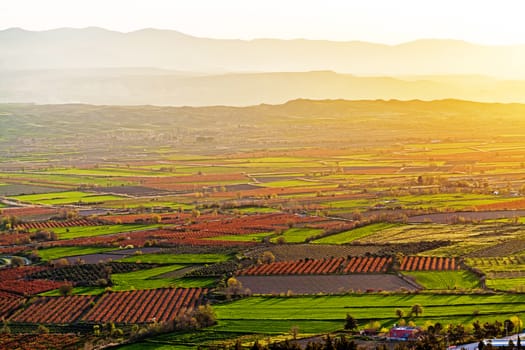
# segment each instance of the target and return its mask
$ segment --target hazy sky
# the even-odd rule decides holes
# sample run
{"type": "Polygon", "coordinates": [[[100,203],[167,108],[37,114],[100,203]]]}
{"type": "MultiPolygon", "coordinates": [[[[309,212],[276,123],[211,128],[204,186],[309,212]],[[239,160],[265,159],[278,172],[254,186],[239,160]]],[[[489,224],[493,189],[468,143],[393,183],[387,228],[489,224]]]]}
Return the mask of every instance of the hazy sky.
{"type": "Polygon", "coordinates": [[[525,26],[523,20],[525,9],[525,1],[520,0],[336,0],[32,0],[0,0],[0,29],[19,27],[32,30],[43,30],[61,27],[77,27],[96,26],[126,32],[149,27],[176,30],[196,36],[220,38],[293,38],[326,39],[343,41],[359,40],[395,44],[421,38],[448,38],[488,44],[525,44],[525,26]]]}

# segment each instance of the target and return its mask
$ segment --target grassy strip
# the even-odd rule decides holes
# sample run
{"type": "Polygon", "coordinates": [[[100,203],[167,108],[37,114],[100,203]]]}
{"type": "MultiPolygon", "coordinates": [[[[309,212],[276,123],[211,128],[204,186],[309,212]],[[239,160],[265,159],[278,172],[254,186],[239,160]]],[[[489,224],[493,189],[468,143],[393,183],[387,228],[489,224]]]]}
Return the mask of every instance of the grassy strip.
{"type": "Polygon", "coordinates": [[[200,264],[213,263],[227,261],[230,257],[224,254],[215,254],[212,253],[208,254],[142,254],[130,256],[118,261],[125,262],[138,262],[147,263],[170,264],[200,264]]]}
{"type": "Polygon", "coordinates": [[[478,278],[472,273],[468,271],[416,271],[412,272],[403,272],[404,275],[412,277],[415,281],[426,289],[439,290],[462,289],[469,289],[478,288],[480,285],[478,278]]]}
{"type": "Polygon", "coordinates": [[[349,243],[362,238],[367,237],[381,230],[390,228],[396,226],[396,224],[382,223],[377,223],[362,227],[332,235],[313,241],[311,243],[322,244],[342,244],[349,243]]]}
{"type": "Polygon", "coordinates": [[[53,192],[51,193],[28,195],[15,196],[11,197],[20,201],[38,204],[55,205],[69,204],[82,202],[83,203],[96,203],[105,201],[122,199],[123,197],[119,196],[98,194],[76,191],[68,191],[64,192],[53,192]]]}
{"type": "Polygon", "coordinates": [[[275,234],[271,232],[263,232],[265,233],[260,233],[244,235],[227,235],[208,238],[207,239],[223,241],[238,241],[247,242],[245,241],[252,242],[261,242],[264,238],[275,234]]]}
{"type": "Polygon", "coordinates": [[[37,250],[38,255],[40,256],[42,260],[47,261],[72,256],[102,253],[115,250],[115,248],[103,247],[54,247],[52,248],[48,248],[37,250]]]}
{"type": "Polygon", "coordinates": [[[183,268],[183,265],[170,265],[151,269],[119,274],[113,274],[111,278],[113,285],[110,289],[117,291],[143,289],[149,289],[171,287],[212,287],[216,280],[212,278],[156,278],[154,277],[183,268]]]}
{"type": "Polygon", "coordinates": [[[374,319],[386,322],[394,321],[396,317],[396,309],[401,309],[408,315],[413,304],[420,304],[423,308],[423,315],[419,317],[423,322],[427,319],[436,319],[445,318],[453,320],[480,317],[499,319],[504,315],[512,315],[525,312],[525,295],[479,295],[399,294],[385,295],[379,294],[355,294],[351,295],[331,296],[283,297],[254,297],[214,306],[220,320],[285,320],[294,321],[305,320],[324,321],[343,320],[348,312],[358,319],[367,320],[374,319]]]}
{"type": "Polygon", "coordinates": [[[89,226],[83,226],[64,228],[54,228],[51,230],[58,234],[59,239],[71,239],[83,237],[89,237],[127,232],[144,230],[157,228],[161,225],[151,225],[129,224],[121,224],[119,225],[89,226]]]}
{"type": "Polygon", "coordinates": [[[299,228],[293,228],[286,230],[283,234],[278,236],[271,239],[272,242],[277,242],[281,237],[284,238],[285,242],[290,243],[304,243],[307,238],[321,234],[324,231],[321,229],[299,228]]]}

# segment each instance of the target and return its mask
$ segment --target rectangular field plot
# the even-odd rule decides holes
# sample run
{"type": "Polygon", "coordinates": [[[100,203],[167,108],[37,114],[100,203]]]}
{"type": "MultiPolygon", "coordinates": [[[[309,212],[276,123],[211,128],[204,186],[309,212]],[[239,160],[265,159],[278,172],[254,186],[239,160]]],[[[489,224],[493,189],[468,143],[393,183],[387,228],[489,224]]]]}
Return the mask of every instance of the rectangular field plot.
{"type": "Polygon", "coordinates": [[[381,223],[377,223],[347,231],[332,235],[313,241],[311,243],[324,244],[343,244],[350,243],[357,240],[364,238],[373,234],[379,231],[390,228],[395,226],[395,224],[381,223]]]}
{"type": "Polygon", "coordinates": [[[207,254],[142,254],[130,256],[119,261],[124,262],[137,262],[148,263],[171,264],[182,264],[213,263],[227,261],[230,257],[224,254],[219,254],[209,253],[207,254]]]}
{"type": "Polygon", "coordinates": [[[141,323],[156,321],[164,321],[173,320],[176,316],[181,315],[199,305],[204,301],[207,289],[195,288],[165,288],[163,289],[157,289],[122,292],[112,292],[104,294],[87,314],[83,316],[83,320],[89,322],[141,323]]]}
{"type": "Polygon", "coordinates": [[[525,277],[520,277],[518,278],[507,278],[487,279],[486,283],[487,287],[495,290],[502,291],[510,291],[521,292],[525,291],[525,277]]]}
{"type": "Polygon", "coordinates": [[[90,296],[68,296],[66,297],[41,297],[32,302],[28,307],[21,310],[12,317],[11,316],[10,321],[15,322],[52,324],[65,324],[75,322],[83,312],[89,308],[94,300],[94,297],[90,296]]]}
{"type": "Polygon", "coordinates": [[[123,199],[123,197],[112,195],[100,195],[91,193],[75,191],[68,191],[66,192],[55,192],[42,194],[17,196],[11,197],[17,200],[37,204],[58,205],[80,203],[97,203],[106,201],[123,199]]]}
{"type": "Polygon", "coordinates": [[[92,254],[101,253],[111,251],[116,248],[96,247],[59,247],[47,248],[36,251],[43,261],[53,260],[66,257],[73,256],[78,256],[92,254]]]}
{"type": "Polygon", "coordinates": [[[284,239],[284,242],[289,243],[303,243],[308,238],[322,233],[324,231],[321,229],[297,228],[292,228],[287,230],[280,235],[272,238],[271,242],[276,242],[280,239],[284,239]]]}
{"type": "Polygon", "coordinates": [[[340,321],[339,330],[343,327],[345,317],[348,312],[363,325],[370,320],[376,320],[385,325],[390,325],[397,321],[396,310],[401,308],[408,315],[413,304],[420,304],[423,308],[423,314],[413,320],[419,325],[423,325],[426,321],[469,324],[476,320],[485,321],[503,320],[511,316],[525,312],[525,297],[521,295],[452,295],[430,294],[356,294],[352,295],[328,296],[257,297],[253,297],[214,306],[219,320],[219,326],[231,322],[243,322],[247,325],[251,322],[288,322],[292,323],[303,321],[340,321]]]}
{"type": "Polygon", "coordinates": [[[152,229],[160,227],[157,225],[141,225],[127,224],[125,225],[116,225],[94,226],[68,227],[70,228],[54,228],[53,231],[59,235],[59,239],[70,239],[82,237],[91,237],[118,233],[152,229]]]}
{"type": "Polygon", "coordinates": [[[382,290],[394,291],[402,289],[411,290],[418,289],[397,276],[388,274],[371,274],[369,275],[326,275],[276,276],[239,276],[237,279],[242,283],[243,287],[250,289],[252,293],[259,294],[279,294],[283,293],[302,294],[333,293],[344,293],[349,291],[382,290]]]}
{"type": "Polygon", "coordinates": [[[61,190],[55,187],[51,187],[39,186],[23,184],[0,184],[0,196],[14,196],[36,194],[54,192],[61,190]]]}
{"type": "Polygon", "coordinates": [[[473,273],[466,271],[415,271],[411,272],[403,272],[404,275],[412,277],[415,281],[417,283],[426,289],[437,290],[466,289],[480,288],[480,284],[479,280],[473,273]]]}

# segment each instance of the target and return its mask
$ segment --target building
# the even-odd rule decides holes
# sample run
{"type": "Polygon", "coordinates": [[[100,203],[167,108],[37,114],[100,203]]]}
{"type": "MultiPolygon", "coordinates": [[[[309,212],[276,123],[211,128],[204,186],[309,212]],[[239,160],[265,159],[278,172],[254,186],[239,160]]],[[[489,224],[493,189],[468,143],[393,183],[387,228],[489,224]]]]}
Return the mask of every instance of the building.
{"type": "Polygon", "coordinates": [[[401,341],[414,340],[416,339],[419,332],[420,332],[420,328],[416,327],[405,327],[395,326],[389,330],[389,339],[392,340],[399,340],[401,341]]]}

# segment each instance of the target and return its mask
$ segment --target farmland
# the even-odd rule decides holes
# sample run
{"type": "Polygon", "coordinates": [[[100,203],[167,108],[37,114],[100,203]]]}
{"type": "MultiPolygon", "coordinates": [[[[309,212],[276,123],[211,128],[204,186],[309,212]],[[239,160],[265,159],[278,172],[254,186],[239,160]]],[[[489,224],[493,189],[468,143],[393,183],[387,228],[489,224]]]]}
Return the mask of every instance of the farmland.
{"type": "MultiPolygon", "coordinates": [[[[37,332],[39,324],[64,337],[64,344],[112,342],[116,344],[148,334],[141,343],[123,345],[122,349],[196,348],[200,345],[232,346],[238,340],[247,348],[257,339],[290,340],[292,327],[297,327],[299,338],[343,330],[346,314],[352,314],[361,329],[389,327],[402,319],[418,326],[460,324],[470,329],[473,322],[502,322],[525,312],[525,221],[523,136],[519,132],[525,107],[457,101],[318,101],[296,100],[280,106],[186,108],[139,106],[133,107],[83,106],[0,105],[0,111],[18,137],[28,141],[0,155],[0,314],[11,328],[11,335],[2,334],[0,346],[19,342],[15,334],[37,332]],[[215,322],[196,327],[208,304],[215,311],[215,322]],[[503,121],[490,128],[485,125],[496,115],[503,121]],[[30,118],[38,118],[43,126],[35,132],[30,118]],[[410,312],[415,304],[422,306],[422,314],[410,312]],[[81,124],[65,117],[69,112],[78,117],[81,124]],[[417,117],[417,127],[405,121],[417,117]],[[148,126],[138,127],[147,116],[148,126]],[[37,144],[40,152],[31,158],[37,144]],[[93,128],[108,132],[92,133],[93,128]]],[[[10,134],[0,141],[0,148],[13,141],[10,134]]]]}

